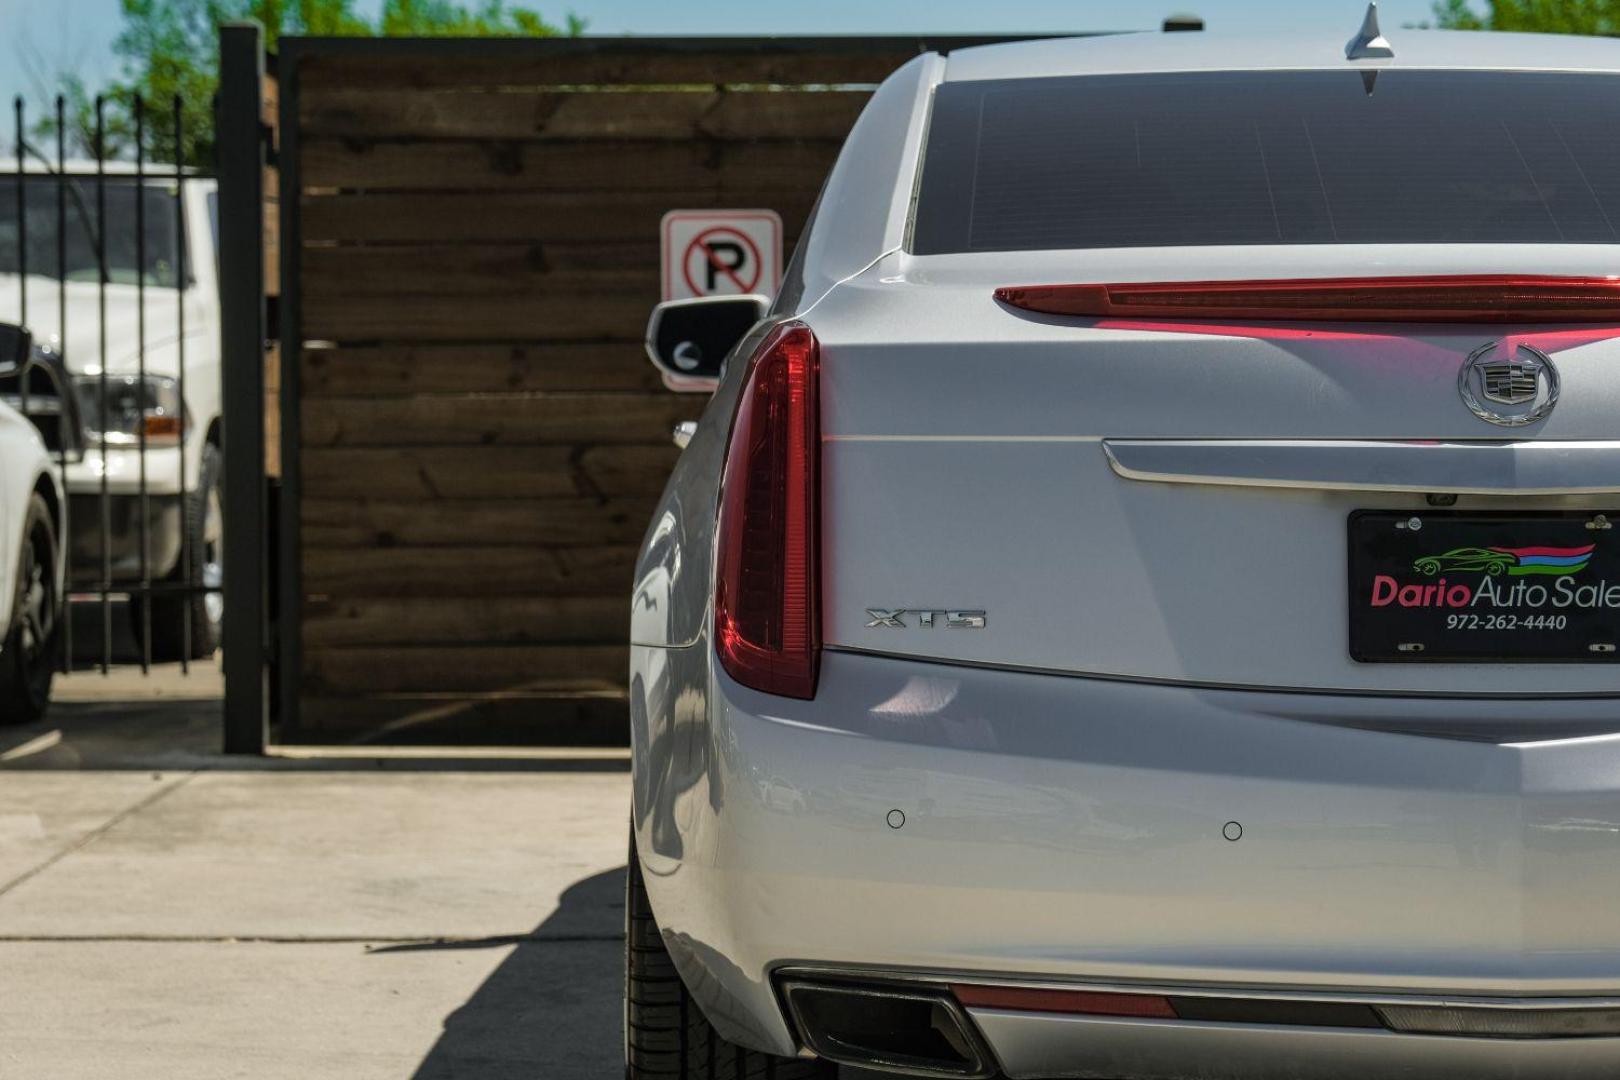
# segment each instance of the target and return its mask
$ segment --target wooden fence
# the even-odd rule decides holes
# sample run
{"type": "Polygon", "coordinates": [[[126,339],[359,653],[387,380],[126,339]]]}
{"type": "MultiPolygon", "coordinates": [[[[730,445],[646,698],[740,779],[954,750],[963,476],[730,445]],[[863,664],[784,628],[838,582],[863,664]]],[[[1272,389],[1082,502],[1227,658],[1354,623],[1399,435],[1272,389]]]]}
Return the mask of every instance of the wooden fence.
{"type": "Polygon", "coordinates": [[[672,207],[768,207],[781,214],[790,248],[844,139],[876,82],[929,43],[914,39],[459,42],[283,40],[280,58],[282,253],[282,355],[301,358],[283,374],[283,515],[281,570],[282,721],[290,738],[334,736],[358,723],[406,727],[452,716],[488,741],[551,741],[583,738],[621,739],[633,554],[675,457],[671,427],[699,415],[704,400],[663,390],[639,343],[648,313],[659,298],[659,220],[672,207]]]}

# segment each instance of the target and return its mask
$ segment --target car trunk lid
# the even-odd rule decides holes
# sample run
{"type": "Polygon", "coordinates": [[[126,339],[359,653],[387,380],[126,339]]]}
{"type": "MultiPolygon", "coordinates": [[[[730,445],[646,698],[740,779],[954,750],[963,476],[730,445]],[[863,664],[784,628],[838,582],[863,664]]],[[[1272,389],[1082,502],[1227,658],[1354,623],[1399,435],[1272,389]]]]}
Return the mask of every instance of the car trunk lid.
{"type": "MultiPolygon", "coordinates": [[[[1113,677],[1320,691],[1523,694],[1614,692],[1614,669],[1599,653],[1589,663],[1365,662],[1351,657],[1351,607],[1372,601],[1349,586],[1350,520],[1358,512],[1389,512],[1391,521],[1451,514],[1620,514],[1612,415],[1620,402],[1620,327],[1611,324],[1330,322],[1293,319],[1205,320],[1054,315],[1015,308],[992,297],[997,283],[1150,280],[1118,272],[1163,263],[1163,251],[894,258],[833,292],[809,317],[823,344],[824,638],[830,646],[955,661],[1113,677]],[[1547,356],[1561,377],[1562,397],[1546,419],[1514,429],[1483,421],[1460,393],[1459,375],[1474,356],[1514,356],[1525,345],[1547,356]]],[[[1205,248],[1176,261],[1190,281],[1216,280],[1232,273],[1231,253],[1205,248]]],[[[1342,248],[1276,250],[1298,278],[1347,262],[1342,248]]],[[[1460,273],[1460,255],[1377,256],[1405,271],[1460,273]]],[[[1546,272],[1556,255],[1519,248],[1511,274],[1546,272]]],[[[1601,277],[1598,254],[1589,246],[1564,267],[1601,277]]]]}

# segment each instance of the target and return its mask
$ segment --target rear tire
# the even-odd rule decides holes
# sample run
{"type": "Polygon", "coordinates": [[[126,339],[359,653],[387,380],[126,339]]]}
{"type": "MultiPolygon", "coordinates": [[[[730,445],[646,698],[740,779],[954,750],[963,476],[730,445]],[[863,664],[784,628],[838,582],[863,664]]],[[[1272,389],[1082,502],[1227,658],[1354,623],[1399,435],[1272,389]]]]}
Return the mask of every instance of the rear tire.
{"type": "Polygon", "coordinates": [[[36,493],[30,500],[19,557],[10,624],[0,648],[0,723],[31,723],[45,718],[58,655],[61,608],[57,582],[58,548],[54,520],[44,499],[36,493]]]}
{"type": "Polygon", "coordinates": [[[835,1080],[837,1069],[825,1061],[772,1056],[726,1042],[715,1032],[686,988],[666,949],[649,904],[632,834],[626,892],[626,965],[624,1025],[626,1080],[835,1080]]]}
{"type": "MultiPolygon", "coordinates": [[[[223,581],[222,455],[219,449],[211,444],[204,446],[198,488],[188,494],[183,510],[182,526],[186,536],[181,558],[164,582],[170,585],[204,585],[218,591],[223,581]]],[[[219,591],[153,597],[150,601],[151,621],[151,661],[159,663],[206,659],[219,648],[222,630],[223,598],[219,591]],[[190,614],[189,649],[185,623],[188,607],[190,614]]],[[[145,612],[142,602],[132,604],[130,610],[137,642],[145,635],[145,612]]]]}

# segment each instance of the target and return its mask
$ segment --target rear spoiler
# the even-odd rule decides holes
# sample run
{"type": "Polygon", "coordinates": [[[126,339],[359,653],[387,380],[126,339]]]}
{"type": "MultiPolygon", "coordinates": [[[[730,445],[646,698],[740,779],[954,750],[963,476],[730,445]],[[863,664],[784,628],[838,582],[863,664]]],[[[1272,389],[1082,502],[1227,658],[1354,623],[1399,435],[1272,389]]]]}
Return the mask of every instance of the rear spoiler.
{"type": "Polygon", "coordinates": [[[1507,323],[1620,322],[1620,277],[1580,277],[1545,275],[1447,275],[1425,276],[1085,284],[1003,287],[995,290],[995,299],[1012,307],[1043,314],[1103,318],[1176,318],[1369,322],[1503,322],[1507,323]]]}

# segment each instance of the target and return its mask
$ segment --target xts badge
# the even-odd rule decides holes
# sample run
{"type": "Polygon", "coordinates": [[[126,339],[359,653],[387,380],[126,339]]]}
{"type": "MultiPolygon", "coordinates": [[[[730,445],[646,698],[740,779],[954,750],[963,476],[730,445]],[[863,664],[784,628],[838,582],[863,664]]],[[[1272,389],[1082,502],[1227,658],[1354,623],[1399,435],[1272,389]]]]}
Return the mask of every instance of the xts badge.
{"type": "Polygon", "coordinates": [[[931,628],[942,626],[948,629],[983,629],[986,625],[986,612],[982,610],[916,609],[866,609],[868,628],[890,628],[905,629],[910,627],[931,628]]]}

